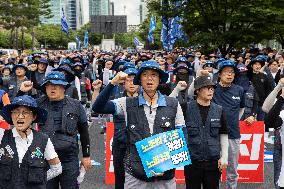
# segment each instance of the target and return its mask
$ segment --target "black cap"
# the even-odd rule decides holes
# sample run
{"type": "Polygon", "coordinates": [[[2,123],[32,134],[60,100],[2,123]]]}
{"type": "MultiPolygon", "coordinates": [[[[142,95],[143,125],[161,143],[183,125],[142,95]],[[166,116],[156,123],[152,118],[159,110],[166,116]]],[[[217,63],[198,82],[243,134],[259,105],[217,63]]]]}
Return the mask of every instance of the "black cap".
{"type": "Polygon", "coordinates": [[[215,85],[212,81],[210,76],[200,76],[196,78],[194,82],[194,86],[195,90],[197,90],[203,87],[210,86],[215,86],[215,85]]]}

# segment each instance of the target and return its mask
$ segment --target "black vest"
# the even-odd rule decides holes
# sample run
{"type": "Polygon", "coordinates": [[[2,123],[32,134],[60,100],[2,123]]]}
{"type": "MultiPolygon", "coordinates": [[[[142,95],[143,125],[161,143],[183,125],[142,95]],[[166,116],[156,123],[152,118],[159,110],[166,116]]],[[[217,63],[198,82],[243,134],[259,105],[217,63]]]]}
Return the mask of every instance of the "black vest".
{"type": "MultiPolygon", "coordinates": [[[[147,178],[141,161],[137,150],[135,146],[135,143],[141,140],[151,136],[147,118],[146,117],[143,106],[139,106],[138,97],[130,98],[126,98],[127,122],[127,131],[128,141],[126,155],[125,159],[126,171],[127,172],[136,178],[148,182],[152,182],[156,180],[168,180],[174,178],[175,174],[175,169],[164,172],[164,175],[160,177],[155,177],[147,178]]],[[[178,101],[173,98],[165,96],[167,106],[161,106],[157,108],[157,110],[153,128],[153,135],[175,129],[175,120],[177,111],[178,101]],[[164,125],[168,122],[171,125],[164,125]]]]}
{"type": "Polygon", "coordinates": [[[0,149],[4,154],[1,153],[0,164],[0,188],[3,189],[45,189],[47,180],[47,163],[44,158],[44,152],[48,140],[47,136],[39,132],[33,131],[33,140],[26,153],[23,158],[21,165],[19,165],[19,161],[16,146],[15,139],[13,136],[12,130],[6,130],[3,137],[0,145],[0,149]],[[38,151],[39,153],[34,153],[38,151]]]}
{"type": "MultiPolygon", "coordinates": [[[[62,123],[61,128],[55,130],[53,123],[53,115],[48,113],[48,117],[45,123],[40,123],[39,125],[40,131],[48,135],[50,138],[53,144],[61,162],[69,161],[70,155],[77,158],[79,148],[78,147],[77,136],[78,130],[77,126],[79,121],[80,113],[80,107],[81,105],[79,101],[69,97],[65,96],[63,100],[62,119],[62,123]]],[[[51,106],[49,101],[47,97],[43,97],[38,100],[39,107],[44,108],[47,112],[51,112],[51,106]]]]}
{"type": "Polygon", "coordinates": [[[190,152],[191,160],[196,160],[200,161],[209,160],[219,160],[220,156],[221,149],[220,144],[220,136],[219,131],[221,127],[221,123],[222,107],[212,102],[210,106],[205,124],[203,124],[198,105],[196,101],[193,101],[188,104],[186,118],[186,124],[188,135],[188,147],[190,152]]]}
{"type": "Polygon", "coordinates": [[[80,77],[80,86],[81,98],[81,102],[82,104],[86,104],[86,103],[88,100],[87,95],[86,84],[87,78],[84,76],[83,75],[81,79],[80,77]]]}
{"type": "Polygon", "coordinates": [[[258,106],[258,103],[259,99],[254,87],[252,84],[250,84],[248,89],[245,93],[245,108],[244,113],[242,117],[242,121],[243,120],[247,118],[252,115],[252,109],[254,106],[258,106]]]}

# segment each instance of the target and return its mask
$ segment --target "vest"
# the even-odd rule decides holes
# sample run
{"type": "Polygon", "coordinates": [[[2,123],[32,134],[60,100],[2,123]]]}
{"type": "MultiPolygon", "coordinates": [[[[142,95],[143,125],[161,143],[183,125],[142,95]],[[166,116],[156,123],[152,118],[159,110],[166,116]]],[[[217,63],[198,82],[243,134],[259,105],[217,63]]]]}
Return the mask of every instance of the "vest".
{"type": "MultiPolygon", "coordinates": [[[[126,129],[127,133],[128,141],[125,160],[125,168],[128,173],[138,179],[148,182],[152,182],[158,180],[168,180],[174,178],[175,174],[175,169],[169,170],[165,172],[163,176],[159,177],[155,177],[147,178],[140,158],[137,150],[135,146],[135,143],[141,140],[151,136],[147,118],[146,117],[143,106],[139,106],[138,97],[130,97],[126,99],[127,121],[127,125],[126,129]]],[[[175,129],[175,119],[177,111],[178,101],[173,98],[165,96],[166,100],[167,106],[161,106],[157,108],[157,110],[153,128],[153,135],[168,131],[175,129]],[[167,121],[171,125],[164,126],[167,121]]]]}
{"type": "MultiPolygon", "coordinates": [[[[79,101],[69,97],[65,97],[63,100],[62,119],[62,123],[61,128],[55,130],[53,123],[53,115],[48,113],[48,117],[45,123],[40,123],[39,126],[40,131],[48,135],[50,138],[61,161],[62,162],[66,158],[70,158],[70,156],[78,158],[77,157],[79,149],[77,139],[77,135],[78,131],[77,127],[80,115],[80,110],[79,108],[81,105],[79,101]]],[[[49,101],[47,97],[43,97],[38,100],[39,107],[44,108],[47,112],[51,112],[51,106],[49,101]]]]}
{"type": "Polygon", "coordinates": [[[198,105],[196,101],[193,101],[188,104],[187,109],[186,120],[186,124],[188,135],[188,146],[190,153],[191,159],[199,161],[212,160],[219,160],[220,156],[221,147],[220,146],[220,136],[219,132],[221,125],[220,121],[222,113],[222,107],[212,102],[209,109],[206,121],[204,126],[203,124],[198,105]]]}
{"type": "Polygon", "coordinates": [[[0,89],[0,110],[2,110],[3,106],[4,106],[2,100],[2,98],[5,93],[5,91],[0,89]]]}
{"type": "Polygon", "coordinates": [[[258,100],[259,102],[258,96],[253,85],[251,83],[248,89],[245,93],[245,108],[244,113],[242,117],[242,121],[243,120],[247,118],[252,115],[252,110],[253,106],[258,106],[258,100]]]}
{"type": "Polygon", "coordinates": [[[86,104],[86,103],[88,100],[87,96],[86,83],[87,79],[84,75],[80,80],[80,86],[81,98],[81,102],[82,104],[86,104]]]}
{"type": "Polygon", "coordinates": [[[13,189],[46,189],[47,177],[47,163],[44,158],[44,152],[48,140],[47,136],[41,133],[33,131],[33,140],[26,153],[23,158],[22,162],[19,166],[19,161],[16,146],[15,139],[13,136],[12,130],[5,130],[0,147],[1,152],[0,165],[0,188],[13,189]],[[38,154],[38,148],[41,153],[38,154]]]}
{"type": "MultiPolygon", "coordinates": [[[[113,141],[112,145],[116,147],[124,148],[126,147],[127,139],[126,129],[125,116],[123,115],[113,115],[114,127],[114,132],[113,141]]],[[[115,87],[112,93],[113,93],[114,99],[120,98],[127,95],[122,86],[119,85],[115,87]]]]}
{"type": "MultiPolygon", "coordinates": [[[[16,77],[13,77],[9,80],[8,85],[8,91],[9,99],[12,101],[16,96],[18,92],[17,85],[17,81],[16,77]]],[[[24,81],[26,81],[29,79],[25,78],[24,81]]]]}

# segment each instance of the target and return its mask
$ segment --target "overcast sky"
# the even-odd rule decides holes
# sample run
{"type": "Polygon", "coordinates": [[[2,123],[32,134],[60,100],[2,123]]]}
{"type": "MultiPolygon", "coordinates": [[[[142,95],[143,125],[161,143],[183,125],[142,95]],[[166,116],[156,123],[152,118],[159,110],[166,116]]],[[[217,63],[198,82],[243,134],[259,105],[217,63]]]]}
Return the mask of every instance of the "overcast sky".
{"type": "Polygon", "coordinates": [[[140,0],[112,0],[110,1],[114,2],[114,14],[117,15],[127,15],[127,25],[136,25],[140,24],[139,14],[139,10],[140,0]],[[124,13],[124,6],[126,7],[124,13]]]}

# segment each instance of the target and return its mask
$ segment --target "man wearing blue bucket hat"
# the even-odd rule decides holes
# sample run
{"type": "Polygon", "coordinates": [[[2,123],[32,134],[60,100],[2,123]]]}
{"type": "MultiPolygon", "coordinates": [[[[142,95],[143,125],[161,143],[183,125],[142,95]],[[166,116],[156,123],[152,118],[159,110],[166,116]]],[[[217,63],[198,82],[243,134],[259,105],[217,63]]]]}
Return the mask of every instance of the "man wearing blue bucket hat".
{"type": "MultiPolygon", "coordinates": [[[[129,141],[126,145],[127,150],[125,157],[125,182],[124,187],[125,189],[136,188],[144,189],[153,188],[151,189],[169,188],[176,189],[175,175],[175,171],[174,169],[161,173],[157,173],[153,172],[154,176],[155,177],[147,178],[137,151],[135,145],[139,138],[141,140],[150,136],[156,134],[175,129],[185,125],[184,119],[181,107],[176,99],[162,95],[157,89],[159,84],[167,83],[168,78],[168,74],[161,70],[158,63],[152,60],[143,62],[134,79],[133,84],[141,86],[141,93],[136,97],[124,97],[110,101],[104,100],[97,104],[95,102],[94,106],[100,107],[100,111],[103,111],[117,115],[121,115],[125,116],[126,130],[129,141]],[[142,114],[138,114],[138,112],[143,112],[142,114]]],[[[113,88],[114,86],[125,82],[128,76],[126,73],[120,72],[111,80],[107,87],[113,88]]]]}
{"type": "MultiPolygon", "coordinates": [[[[114,167],[115,179],[115,189],[123,189],[124,187],[125,178],[124,159],[126,151],[127,136],[126,132],[125,117],[122,115],[113,115],[114,125],[114,135],[112,145],[113,163],[114,167]]],[[[123,72],[128,75],[123,86],[124,90],[122,94],[118,93],[115,96],[115,98],[126,97],[137,97],[138,95],[139,85],[134,85],[133,80],[138,71],[134,68],[128,68],[123,72]]],[[[117,88],[112,88],[111,85],[107,85],[105,89],[101,92],[97,98],[95,103],[94,102],[93,110],[98,113],[108,113],[101,110],[100,102],[101,103],[106,100],[111,99],[111,93],[117,88]]],[[[97,80],[93,83],[94,93],[99,93],[100,88],[102,85],[102,81],[97,80]]]]}
{"type": "Polygon", "coordinates": [[[62,162],[63,171],[61,175],[47,182],[47,189],[51,189],[58,188],[60,183],[62,189],[78,189],[77,178],[79,174],[79,165],[78,153],[79,149],[77,135],[79,132],[82,149],[83,158],[81,159],[82,165],[87,170],[89,170],[91,166],[90,153],[90,143],[88,129],[88,124],[86,114],[84,108],[78,100],[65,96],[65,91],[69,85],[65,78],[65,75],[61,72],[57,71],[49,72],[41,85],[43,92],[47,95],[38,99],[39,106],[47,110],[48,114],[47,120],[43,123],[39,124],[39,129],[50,137],[61,162],[62,162]]]}
{"type": "Polygon", "coordinates": [[[47,117],[47,111],[37,106],[36,100],[29,96],[26,95],[15,97],[11,104],[4,106],[1,114],[6,121],[11,125],[15,125],[13,129],[9,130],[0,129],[0,170],[1,174],[0,181],[0,188],[19,188],[23,189],[36,188],[46,188],[46,182],[62,173],[62,167],[60,161],[52,143],[48,136],[40,132],[37,132],[32,129],[32,123],[37,123],[44,122],[47,117]],[[49,165],[50,169],[47,171],[49,165]]]}

